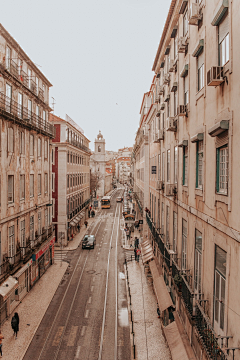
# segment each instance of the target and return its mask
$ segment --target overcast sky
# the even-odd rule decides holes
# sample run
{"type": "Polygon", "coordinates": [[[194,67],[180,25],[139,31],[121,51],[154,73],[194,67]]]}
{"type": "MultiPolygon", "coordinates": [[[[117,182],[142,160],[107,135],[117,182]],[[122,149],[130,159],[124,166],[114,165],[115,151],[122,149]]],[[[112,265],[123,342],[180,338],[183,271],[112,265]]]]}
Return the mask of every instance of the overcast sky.
{"type": "Polygon", "coordinates": [[[50,91],[50,104],[53,96],[56,102],[54,112],[58,116],[65,118],[66,113],[83,129],[85,134],[91,141],[90,146],[93,150],[94,140],[100,129],[106,141],[106,150],[116,150],[124,146],[132,146],[139,121],[139,111],[144,92],[148,91],[153,77],[152,67],[163,28],[170,4],[170,0],[40,0],[8,0],[1,2],[1,12],[0,21],[9,33],[13,36],[23,49],[36,64],[40,65],[39,69],[43,72],[53,85],[50,91]]]}

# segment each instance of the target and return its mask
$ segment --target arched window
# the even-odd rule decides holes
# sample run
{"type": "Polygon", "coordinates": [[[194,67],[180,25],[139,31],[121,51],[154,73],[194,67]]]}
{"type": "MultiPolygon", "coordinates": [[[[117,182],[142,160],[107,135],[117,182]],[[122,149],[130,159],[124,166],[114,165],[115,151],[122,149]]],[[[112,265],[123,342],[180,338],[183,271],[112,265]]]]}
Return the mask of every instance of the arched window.
{"type": "Polygon", "coordinates": [[[98,152],[101,152],[101,146],[99,144],[98,148],[98,152]]]}

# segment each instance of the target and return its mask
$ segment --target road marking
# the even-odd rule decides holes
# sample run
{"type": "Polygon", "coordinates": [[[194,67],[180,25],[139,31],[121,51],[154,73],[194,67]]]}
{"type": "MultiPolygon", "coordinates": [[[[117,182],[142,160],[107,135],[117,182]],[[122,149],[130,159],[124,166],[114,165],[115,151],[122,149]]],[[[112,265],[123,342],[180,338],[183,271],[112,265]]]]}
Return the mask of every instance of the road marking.
{"type": "Polygon", "coordinates": [[[88,304],[91,304],[92,300],[92,297],[89,297],[88,302],[88,304]]]}
{"type": "Polygon", "coordinates": [[[58,346],[58,344],[61,338],[64,328],[64,326],[60,326],[62,327],[58,327],[58,329],[53,341],[52,346],[58,346]]]}
{"type": "Polygon", "coordinates": [[[75,341],[78,329],[78,326],[72,326],[70,333],[69,338],[67,345],[68,346],[74,346],[75,341]]]}
{"type": "Polygon", "coordinates": [[[81,336],[84,336],[86,330],[86,326],[83,326],[81,332],[81,336]]]}
{"type": "Polygon", "coordinates": [[[80,357],[79,358],[81,346],[78,346],[76,353],[76,358],[79,359],[80,357]]]}
{"type": "Polygon", "coordinates": [[[91,286],[91,292],[93,292],[94,286],[91,286]]]}
{"type": "Polygon", "coordinates": [[[85,313],[85,316],[83,317],[88,318],[89,314],[89,309],[87,309],[85,313]]]}

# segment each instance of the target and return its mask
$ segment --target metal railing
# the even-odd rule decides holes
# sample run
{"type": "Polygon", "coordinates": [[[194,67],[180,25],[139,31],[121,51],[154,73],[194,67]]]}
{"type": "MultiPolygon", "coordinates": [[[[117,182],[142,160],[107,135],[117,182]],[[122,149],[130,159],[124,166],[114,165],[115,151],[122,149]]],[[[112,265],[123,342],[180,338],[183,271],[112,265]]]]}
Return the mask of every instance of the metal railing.
{"type": "Polygon", "coordinates": [[[55,138],[55,127],[51,124],[35,114],[27,108],[20,105],[17,102],[6,96],[0,91],[0,113],[6,118],[12,120],[19,125],[27,128],[32,129],[38,132],[48,136],[51,138],[55,138]]]}
{"type": "Polygon", "coordinates": [[[72,140],[67,139],[66,141],[70,144],[77,147],[82,150],[87,152],[90,153],[91,151],[88,147],[80,143],[79,141],[75,140],[72,139],[72,140]]]}
{"type": "Polygon", "coordinates": [[[211,359],[216,360],[227,360],[227,356],[220,347],[218,343],[218,338],[212,326],[201,305],[196,300],[196,310],[195,325],[201,341],[206,351],[211,359]]]}
{"type": "Polygon", "coordinates": [[[185,305],[191,316],[193,315],[193,299],[194,295],[192,291],[184,277],[183,275],[182,278],[181,288],[182,292],[182,297],[184,301],[185,305]]]}
{"type": "Polygon", "coordinates": [[[82,204],[72,211],[68,213],[68,219],[70,220],[76,215],[90,203],[90,198],[88,199],[82,204]]]}

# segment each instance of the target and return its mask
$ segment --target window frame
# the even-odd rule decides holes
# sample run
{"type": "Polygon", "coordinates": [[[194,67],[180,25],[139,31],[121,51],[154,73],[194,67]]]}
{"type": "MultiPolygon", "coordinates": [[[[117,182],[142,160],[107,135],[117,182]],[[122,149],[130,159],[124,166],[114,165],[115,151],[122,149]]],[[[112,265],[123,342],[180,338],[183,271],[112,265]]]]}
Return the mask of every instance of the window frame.
{"type": "Polygon", "coordinates": [[[228,194],[229,173],[229,148],[228,144],[226,144],[222,146],[217,148],[216,151],[216,191],[218,194],[227,196],[228,194]],[[228,150],[227,151],[227,155],[225,155],[225,159],[227,156],[227,162],[225,162],[225,166],[226,174],[223,176],[227,178],[227,181],[225,182],[226,186],[226,188],[225,190],[221,190],[220,185],[221,184],[220,177],[221,177],[220,170],[220,159],[221,155],[220,152],[224,149],[228,150]],[[227,168],[226,166],[227,164],[227,168]]]}
{"type": "Polygon", "coordinates": [[[204,144],[203,140],[196,142],[196,189],[198,189],[202,190],[203,188],[203,177],[204,173],[203,168],[203,164],[204,148],[204,144]],[[200,167],[199,169],[200,164],[202,166],[202,170],[200,172],[200,167]],[[200,144],[202,144],[202,148],[200,148],[200,144]],[[200,175],[201,173],[201,178],[200,177],[199,173],[200,175]],[[201,157],[201,161],[200,159],[201,157]],[[201,179],[201,181],[199,180],[201,179]]]}

